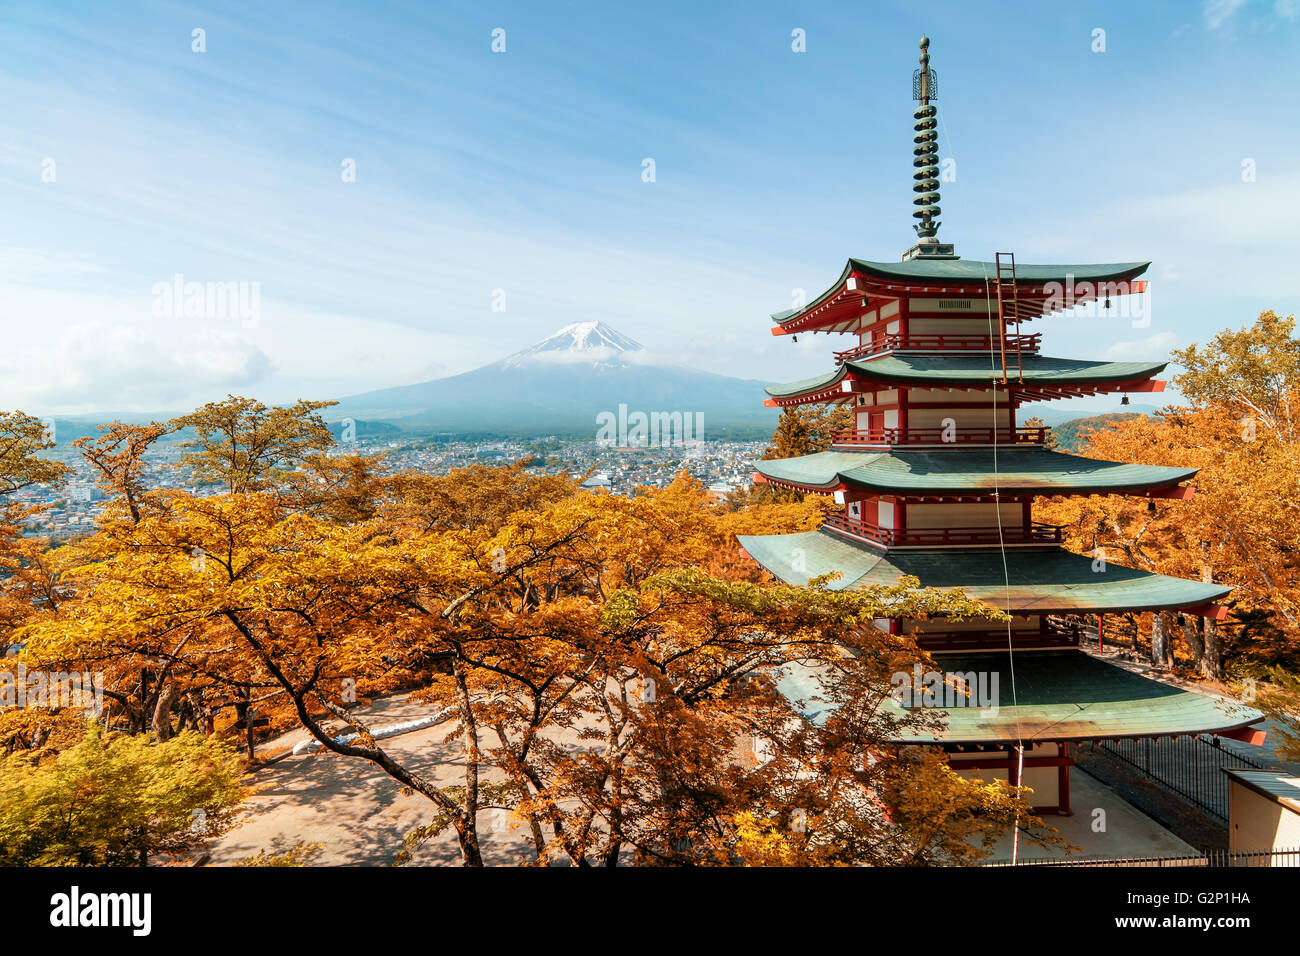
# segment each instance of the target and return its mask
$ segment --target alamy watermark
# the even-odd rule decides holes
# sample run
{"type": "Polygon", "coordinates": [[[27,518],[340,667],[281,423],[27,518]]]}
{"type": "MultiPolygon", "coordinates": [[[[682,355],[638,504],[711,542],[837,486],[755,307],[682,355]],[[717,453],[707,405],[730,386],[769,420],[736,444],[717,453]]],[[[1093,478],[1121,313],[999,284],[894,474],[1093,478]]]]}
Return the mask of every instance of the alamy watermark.
{"type": "Polygon", "coordinates": [[[900,706],[908,709],[978,707],[982,716],[991,716],[998,713],[999,673],[986,671],[952,672],[923,671],[921,664],[916,664],[911,672],[903,671],[895,672],[891,678],[891,698],[900,706]]]}
{"type": "Polygon", "coordinates": [[[260,323],[260,282],[235,281],[223,282],[186,281],[183,274],[177,272],[170,282],[157,282],[152,287],[153,302],[152,314],[160,318],[194,318],[216,320],[238,320],[242,328],[254,328],[260,323]]]}
{"type": "Polygon", "coordinates": [[[1047,297],[1043,305],[1044,314],[1071,310],[1078,317],[1111,317],[1132,319],[1132,328],[1148,328],[1151,321],[1151,290],[1148,280],[1094,282],[1086,280],[1076,282],[1073,273],[1067,273],[1065,283],[1054,281],[1045,283],[1044,288],[1047,297]]]}
{"type": "Polygon", "coordinates": [[[617,413],[605,410],[596,415],[597,434],[596,441],[599,445],[619,447],[642,447],[653,448],[682,447],[698,451],[704,437],[704,412],[676,411],[629,411],[627,404],[619,404],[617,413]]]}
{"type": "Polygon", "coordinates": [[[51,672],[39,670],[29,670],[20,662],[15,670],[0,670],[0,709],[17,708],[68,708],[79,709],[89,716],[100,717],[103,712],[103,674],[98,672],[51,672]]]}

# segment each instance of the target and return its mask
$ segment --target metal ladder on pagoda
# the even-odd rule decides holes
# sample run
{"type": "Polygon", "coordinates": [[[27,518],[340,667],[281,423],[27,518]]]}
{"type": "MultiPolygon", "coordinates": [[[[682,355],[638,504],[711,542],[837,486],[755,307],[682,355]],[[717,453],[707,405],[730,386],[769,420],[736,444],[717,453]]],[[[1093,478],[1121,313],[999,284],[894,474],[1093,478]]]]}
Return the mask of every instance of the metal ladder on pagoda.
{"type": "Polygon", "coordinates": [[[1018,382],[1023,383],[1023,370],[1022,339],[1020,333],[1020,312],[1018,302],[1014,253],[997,252],[995,258],[995,286],[997,294],[999,334],[999,343],[1002,371],[1002,384],[1008,384],[1009,374],[1007,359],[1007,327],[1009,319],[1014,321],[1016,330],[1015,343],[1018,382]]]}

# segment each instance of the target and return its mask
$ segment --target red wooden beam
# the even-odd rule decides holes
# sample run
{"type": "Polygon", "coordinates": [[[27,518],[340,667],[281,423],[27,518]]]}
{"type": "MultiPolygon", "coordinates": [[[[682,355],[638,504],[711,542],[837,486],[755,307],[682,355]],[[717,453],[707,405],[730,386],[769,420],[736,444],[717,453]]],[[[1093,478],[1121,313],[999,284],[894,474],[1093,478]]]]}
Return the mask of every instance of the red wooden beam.
{"type": "Polygon", "coordinates": [[[1118,389],[1123,391],[1142,392],[1161,392],[1165,391],[1166,381],[1150,379],[1118,389]]]}
{"type": "Polygon", "coordinates": [[[1180,500],[1187,500],[1193,497],[1195,493],[1195,487],[1188,485],[1176,485],[1163,488],[1154,489],[1139,493],[1136,495],[1152,498],[1156,498],[1180,500]]]}
{"type": "Polygon", "coordinates": [[[1217,736],[1241,741],[1254,746],[1262,746],[1266,739],[1267,731],[1252,727],[1244,727],[1218,733],[1217,736]]]}
{"type": "Polygon", "coordinates": [[[1216,621],[1224,621],[1228,616],[1229,609],[1227,606],[1214,603],[1209,603],[1201,605],[1183,609],[1184,613],[1205,618],[1216,621]]]}

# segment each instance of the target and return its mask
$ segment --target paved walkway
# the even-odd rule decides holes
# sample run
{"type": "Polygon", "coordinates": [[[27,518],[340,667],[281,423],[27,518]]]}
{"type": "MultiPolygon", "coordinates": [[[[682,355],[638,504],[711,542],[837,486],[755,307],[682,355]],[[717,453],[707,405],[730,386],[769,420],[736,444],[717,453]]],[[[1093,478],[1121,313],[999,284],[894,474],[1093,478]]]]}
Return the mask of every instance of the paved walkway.
{"type": "MultiPolygon", "coordinates": [[[[1112,857],[1135,857],[1197,855],[1196,849],[1124,800],[1116,793],[1078,767],[1073,767],[1070,774],[1072,816],[1044,816],[1043,820],[1080,851],[1069,856],[1112,857]]],[[[1059,858],[1067,855],[1062,849],[1027,846],[1022,836],[1019,859],[1024,860],[1059,858]]],[[[1000,840],[994,854],[995,859],[1010,860],[1012,853],[1012,836],[1008,834],[1000,840]]]]}
{"type": "MultiPolygon", "coordinates": [[[[300,841],[323,843],[324,849],[312,862],[322,865],[391,865],[408,831],[427,823],[435,814],[432,802],[419,793],[403,794],[398,783],[366,761],[323,751],[312,755],[290,756],[255,773],[250,780],[260,791],[247,802],[248,813],[243,823],[216,841],[210,848],[212,865],[230,865],[263,849],[268,853],[284,852],[300,841]]],[[[449,723],[380,741],[380,745],[396,759],[445,787],[463,782],[463,772],[458,762],[461,751],[460,741],[443,742],[454,724],[449,723]]],[[[522,862],[532,857],[531,845],[521,830],[493,832],[494,814],[486,810],[480,817],[480,837],[485,863],[499,865],[522,862]]],[[[365,708],[364,718],[373,729],[433,713],[434,707],[401,697],[378,700],[365,708]]],[[[459,865],[461,856],[451,829],[413,852],[412,865],[459,865]]],[[[310,738],[305,730],[297,730],[266,745],[265,750],[279,749],[310,738]]]]}

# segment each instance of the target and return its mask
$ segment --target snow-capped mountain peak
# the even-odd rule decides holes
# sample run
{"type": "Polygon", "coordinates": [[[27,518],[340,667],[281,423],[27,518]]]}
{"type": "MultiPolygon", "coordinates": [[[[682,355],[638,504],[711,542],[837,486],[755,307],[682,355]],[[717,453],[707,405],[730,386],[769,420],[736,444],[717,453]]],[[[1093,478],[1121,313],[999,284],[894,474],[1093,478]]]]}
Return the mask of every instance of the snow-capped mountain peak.
{"type": "Polygon", "coordinates": [[[624,364],[622,353],[643,351],[643,347],[636,341],[599,320],[570,324],[532,346],[506,358],[498,364],[503,368],[512,368],[535,363],[615,365],[624,364]]]}

